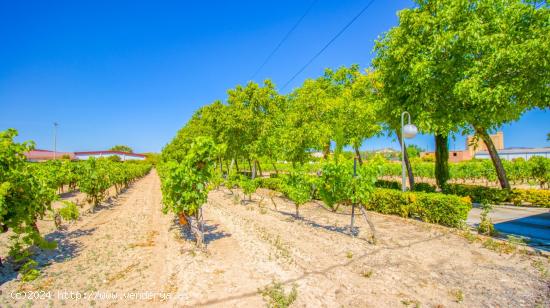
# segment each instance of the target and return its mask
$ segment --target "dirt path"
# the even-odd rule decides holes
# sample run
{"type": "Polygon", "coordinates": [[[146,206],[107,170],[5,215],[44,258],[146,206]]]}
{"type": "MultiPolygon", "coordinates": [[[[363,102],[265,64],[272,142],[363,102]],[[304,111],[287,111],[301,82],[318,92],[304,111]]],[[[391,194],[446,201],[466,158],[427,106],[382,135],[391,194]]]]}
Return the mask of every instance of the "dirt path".
{"type": "MultiPolygon", "coordinates": [[[[119,297],[130,291],[171,291],[173,287],[169,280],[171,276],[170,267],[172,258],[178,247],[171,247],[170,235],[171,219],[160,212],[161,196],[158,176],[153,172],[136,183],[110,204],[100,207],[95,213],[84,216],[78,223],[70,226],[67,230],[50,233],[46,238],[58,241],[58,249],[39,255],[38,262],[44,264],[40,278],[30,283],[24,283],[13,279],[5,283],[0,287],[3,303],[19,305],[24,302],[11,299],[10,293],[14,291],[37,290],[52,291],[51,298],[23,301],[42,305],[46,304],[71,306],[96,304],[104,306],[114,306],[119,301],[108,301],[95,297],[108,296],[116,293],[119,297]],[[58,291],[74,292],[89,298],[76,300],[60,298],[58,291]]],[[[148,305],[143,301],[122,300],[123,303],[148,305]]]]}
{"type": "Polygon", "coordinates": [[[360,216],[356,221],[361,234],[354,239],[347,234],[348,215],[329,212],[314,203],[308,204],[300,211],[304,218],[297,220],[292,215],[294,206],[280,198],[276,198],[277,210],[265,197],[261,203],[261,193],[254,196],[255,201],[245,206],[234,202],[234,196],[227,191],[213,191],[204,210],[207,252],[197,251],[189,238],[175,222],[172,216],[161,214],[161,196],[159,179],[154,171],[116,199],[93,214],[87,215],[66,230],[53,232],[47,238],[59,240],[59,248],[39,256],[43,274],[33,282],[25,283],[6,273],[0,288],[0,307],[31,305],[41,306],[99,306],[104,307],[146,306],[187,307],[200,306],[229,307],[260,307],[266,305],[257,290],[275,281],[283,282],[287,291],[295,284],[298,295],[294,305],[298,307],[392,307],[421,305],[425,307],[481,307],[486,306],[519,307],[550,306],[549,289],[548,259],[521,253],[501,254],[484,248],[478,243],[471,243],[450,229],[400,218],[370,213],[378,231],[379,241],[375,246],[367,241],[368,229],[360,216]],[[13,291],[39,290],[52,292],[52,299],[17,300],[11,298],[13,291]],[[74,292],[91,298],[81,299],[62,298],[58,291],[74,292]],[[119,297],[115,300],[100,298],[114,294],[119,297]],[[141,298],[123,298],[136,295],[141,298]]]}

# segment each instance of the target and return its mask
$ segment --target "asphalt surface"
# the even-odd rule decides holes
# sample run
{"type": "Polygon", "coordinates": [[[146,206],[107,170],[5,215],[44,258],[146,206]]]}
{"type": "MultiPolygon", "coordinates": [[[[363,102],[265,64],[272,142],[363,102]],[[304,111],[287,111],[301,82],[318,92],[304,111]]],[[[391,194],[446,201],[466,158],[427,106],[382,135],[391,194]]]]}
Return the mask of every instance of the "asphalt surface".
{"type": "MultiPolygon", "coordinates": [[[[529,246],[546,251],[550,251],[550,209],[546,208],[535,208],[511,206],[495,206],[489,215],[492,220],[496,230],[503,236],[512,235],[524,238],[529,246]]],[[[475,207],[470,211],[467,221],[470,226],[475,227],[480,223],[480,216],[482,209],[475,207]]]]}

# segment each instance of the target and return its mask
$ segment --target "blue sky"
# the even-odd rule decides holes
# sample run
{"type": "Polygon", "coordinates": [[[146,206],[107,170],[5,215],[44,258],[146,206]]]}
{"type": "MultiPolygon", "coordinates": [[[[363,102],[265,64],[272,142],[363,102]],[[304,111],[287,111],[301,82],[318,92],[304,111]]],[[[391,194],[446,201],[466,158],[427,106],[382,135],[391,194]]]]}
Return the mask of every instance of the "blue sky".
{"type": "MultiPolygon", "coordinates": [[[[39,148],[52,148],[53,122],[59,122],[58,149],[68,151],[105,149],[116,144],[128,144],[138,152],[159,151],[185,123],[196,109],[217,99],[225,99],[227,89],[247,82],[269,53],[309,6],[312,1],[131,1],[16,1],[0,0],[0,130],[12,127],[19,130],[19,141],[35,140],[39,148]]],[[[291,36],[256,77],[256,82],[269,77],[280,87],[369,1],[319,0],[291,36]]],[[[319,76],[325,67],[335,67],[357,63],[364,67],[368,66],[373,55],[372,50],[375,39],[397,23],[396,11],[412,5],[411,1],[377,1],[307,69],[294,80],[286,90],[299,86],[304,79],[319,76]]],[[[505,146],[549,146],[545,134],[550,131],[549,112],[531,111],[518,122],[504,127],[505,146]]],[[[398,145],[393,139],[378,138],[366,141],[363,148],[370,149],[398,145]]],[[[419,136],[411,142],[433,150],[433,136],[419,136]]],[[[464,138],[459,136],[451,144],[451,149],[464,147],[464,138]]]]}

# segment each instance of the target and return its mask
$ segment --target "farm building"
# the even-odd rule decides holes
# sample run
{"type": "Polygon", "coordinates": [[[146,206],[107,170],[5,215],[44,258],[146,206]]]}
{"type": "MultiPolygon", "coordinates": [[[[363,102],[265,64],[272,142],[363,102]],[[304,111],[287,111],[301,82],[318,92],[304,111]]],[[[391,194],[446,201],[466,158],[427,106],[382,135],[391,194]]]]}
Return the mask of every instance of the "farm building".
{"type": "MultiPolygon", "coordinates": [[[[522,158],[526,160],[534,156],[541,156],[546,158],[550,158],[550,147],[543,147],[539,148],[515,148],[501,149],[497,151],[501,159],[511,160],[517,158],[522,158]]],[[[475,158],[480,159],[490,159],[490,154],[486,151],[475,152],[475,158]]]]}
{"type": "Polygon", "coordinates": [[[35,162],[39,162],[56,159],[71,159],[71,160],[75,159],[75,157],[74,153],[70,152],[56,152],[48,150],[34,149],[36,150],[28,151],[30,152],[25,152],[24,154],[27,158],[28,161],[35,162]]]}
{"type": "Polygon", "coordinates": [[[86,160],[91,157],[97,158],[115,156],[119,156],[122,161],[133,160],[145,160],[146,156],[141,154],[130,153],[117,151],[104,150],[106,151],[98,151],[76,152],[74,153],[76,160],[86,160]]]}

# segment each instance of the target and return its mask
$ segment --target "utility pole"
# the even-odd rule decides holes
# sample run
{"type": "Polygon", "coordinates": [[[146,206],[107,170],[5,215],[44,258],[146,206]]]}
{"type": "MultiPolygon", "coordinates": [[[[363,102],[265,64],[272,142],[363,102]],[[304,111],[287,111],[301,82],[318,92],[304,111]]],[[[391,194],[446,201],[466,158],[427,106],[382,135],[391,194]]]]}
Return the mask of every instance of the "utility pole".
{"type": "Polygon", "coordinates": [[[58,123],[56,122],[53,123],[54,127],[54,160],[56,159],[56,155],[57,149],[56,151],[57,135],[57,131],[58,123]]]}

